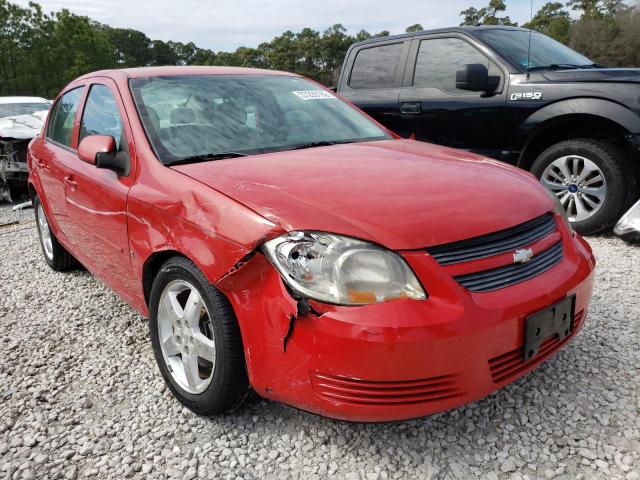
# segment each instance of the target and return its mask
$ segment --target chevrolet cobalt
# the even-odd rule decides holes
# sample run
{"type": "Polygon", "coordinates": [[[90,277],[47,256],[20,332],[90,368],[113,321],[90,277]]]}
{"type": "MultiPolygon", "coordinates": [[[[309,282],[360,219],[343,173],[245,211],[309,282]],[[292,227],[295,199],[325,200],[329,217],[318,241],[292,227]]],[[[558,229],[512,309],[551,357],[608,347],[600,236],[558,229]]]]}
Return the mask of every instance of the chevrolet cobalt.
{"type": "Polygon", "coordinates": [[[530,173],[473,154],[411,140],[403,140],[318,84],[290,73],[224,67],[161,67],[95,72],[71,82],[57,98],[41,134],[31,143],[28,155],[29,181],[44,258],[52,269],[63,272],[80,262],[147,318],[158,368],[176,398],[196,413],[210,416],[238,407],[250,392],[328,417],[358,421],[387,421],[423,416],[477,400],[529,372],[570,342],[584,324],[593,285],[594,258],[587,243],[570,228],[563,210],[530,173]]]}

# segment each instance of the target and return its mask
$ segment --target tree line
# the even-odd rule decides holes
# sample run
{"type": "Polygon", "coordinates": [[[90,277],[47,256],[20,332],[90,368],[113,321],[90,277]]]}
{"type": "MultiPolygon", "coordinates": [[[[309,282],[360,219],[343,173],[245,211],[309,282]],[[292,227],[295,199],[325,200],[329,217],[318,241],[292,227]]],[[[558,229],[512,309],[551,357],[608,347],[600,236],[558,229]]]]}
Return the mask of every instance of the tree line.
{"type": "MultiPolygon", "coordinates": [[[[153,40],[142,32],[132,29],[111,27],[65,9],[46,14],[40,5],[33,2],[26,7],[0,0],[0,95],[34,95],[52,98],[66,83],[82,74],[100,69],[163,65],[224,65],[287,70],[305,75],[328,85],[334,84],[346,52],[353,42],[390,35],[389,31],[372,33],[362,30],[352,35],[340,24],[335,24],[322,32],[306,27],[298,32],[287,31],[255,47],[239,47],[234,52],[215,51],[199,47],[193,43],[153,40]]],[[[551,2],[545,4],[524,27],[535,29],[569,45],[598,63],[614,66],[640,66],[640,11],[619,0],[571,0],[566,4],[551,2]]],[[[490,24],[517,25],[505,14],[506,6],[503,0],[490,0],[486,8],[471,7],[461,12],[462,25],[490,24]]],[[[406,28],[406,32],[422,31],[422,25],[417,23],[406,28]]]]}

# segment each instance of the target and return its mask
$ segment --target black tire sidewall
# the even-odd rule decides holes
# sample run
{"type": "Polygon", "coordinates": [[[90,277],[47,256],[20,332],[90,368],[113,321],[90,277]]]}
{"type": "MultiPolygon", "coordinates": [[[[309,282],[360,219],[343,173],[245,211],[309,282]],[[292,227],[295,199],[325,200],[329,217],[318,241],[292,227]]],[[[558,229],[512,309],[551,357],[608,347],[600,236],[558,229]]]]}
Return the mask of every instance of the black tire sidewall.
{"type": "Polygon", "coordinates": [[[629,192],[632,186],[632,177],[628,172],[628,167],[625,163],[624,155],[618,148],[605,142],[578,139],[561,142],[548,148],[541,153],[531,167],[531,172],[540,180],[544,171],[555,159],[570,155],[578,155],[586,158],[595,163],[604,175],[607,189],[607,193],[603,204],[598,212],[591,217],[579,222],[572,222],[572,227],[581,234],[594,234],[610,229],[622,214],[628,202],[629,192]]]}
{"type": "Polygon", "coordinates": [[[220,312],[219,303],[213,295],[222,295],[211,287],[202,273],[188,259],[176,258],[170,260],[163,265],[158,273],[151,289],[149,305],[149,328],[156,361],[163,377],[169,388],[179,401],[196,413],[206,415],[219,413],[228,409],[228,393],[226,389],[225,381],[228,365],[228,355],[224,340],[225,334],[223,322],[217,320],[222,316],[230,312],[220,312]],[[173,378],[166,364],[160,345],[157,318],[159,300],[165,287],[173,280],[183,280],[188,282],[196,288],[204,301],[210,317],[214,334],[214,340],[216,348],[216,355],[213,378],[207,388],[201,394],[193,394],[182,389],[173,378]]]}

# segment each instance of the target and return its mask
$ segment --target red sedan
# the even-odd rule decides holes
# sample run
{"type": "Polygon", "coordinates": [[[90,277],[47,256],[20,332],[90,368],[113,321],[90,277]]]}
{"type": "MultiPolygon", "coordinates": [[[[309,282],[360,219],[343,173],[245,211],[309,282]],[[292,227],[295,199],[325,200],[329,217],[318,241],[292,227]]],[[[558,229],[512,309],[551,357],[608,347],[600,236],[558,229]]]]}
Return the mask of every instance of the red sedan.
{"type": "Polygon", "coordinates": [[[149,319],[150,334],[160,371],[174,395],[197,414],[216,414],[239,406],[250,392],[329,417],[360,421],[387,421],[426,415],[479,399],[525,374],[562,348],[583,326],[592,291],[595,260],[587,243],[572,231],[557,203],[530,174],[498,162],[457,150],[401,139],[317,84],[294,74],[248,69],[203,67],[163,67],[95,72],[71,82],[58,97],[41,135],[32,142],[29,149],[30,187],[45,261],[56,271],[71,269],[79,261],[149,319]]]}

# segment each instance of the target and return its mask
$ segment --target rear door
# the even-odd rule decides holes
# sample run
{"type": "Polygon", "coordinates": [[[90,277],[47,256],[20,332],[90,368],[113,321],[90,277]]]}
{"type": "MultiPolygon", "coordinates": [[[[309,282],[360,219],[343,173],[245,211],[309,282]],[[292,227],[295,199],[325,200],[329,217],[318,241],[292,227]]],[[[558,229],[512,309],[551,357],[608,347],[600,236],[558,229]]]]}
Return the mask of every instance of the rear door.
{"type": "Polygon", "coordinates": [[[110,79],[92,79],[79,121],[78,145],[86,137],[92,135],[108,135],[115,139],[117,154],[128,156],[131,166],[128,176],[120,175],[113,171],[84,162],[75,155],[67,160],[68,179],[65,183],[64,193],[69,217],[73,226],[70,232],[70,239],[82,256],[80,260],[90,265],[92,270],[108,282],[116,285],[118,291],[129,285],[132,280],[127,227],[127,196],[135,175],[134,149],[131,133],[124,108],[116,86],[110,79]]]}
{"type": "Polygon", "coordinates": [[[43,203],[47,211],[50,223],[54,224],[56,228],[54,230],[59,240],[69,247],[68,236],[73,225],[70,225],[65,196],[65,182],[68,175],[67,166],[70,161],[76,157],[78,112],[84,92],[84,86],[79,86],[69,90],[62,94],[50,112],[44,141],[37,143],[38,147],[33,150],[33,165],[37,171],[43,190],[43,203]]]}
{"type": "Polygon", "coordinates": [[[351,50],[345,62],[339,85],[339,94],[353,103],[379,122],[399,135],[403,135],[399,121],[398,101],[403,78],[407,55],[411,43],[410,39],[397,39],[358,46],[351,50]]]}
{"type": "Polygon", "coordinates": [[[401,130],[411,132],[416,139],[451,147],[465,149],[497,158],[501,158],[503,145],[503,116],[506,99],[505,82],[509,74],[488,51],[464,35],[450,33],[414,37],[412,42],[399,100],[401,130]],[[478,92],[463,91],[456,88],[456,73],[464,64],[483,64],[489,69],[489,75],[500,77],[500,83],[494,94],[488,95],[478,92]]]}

